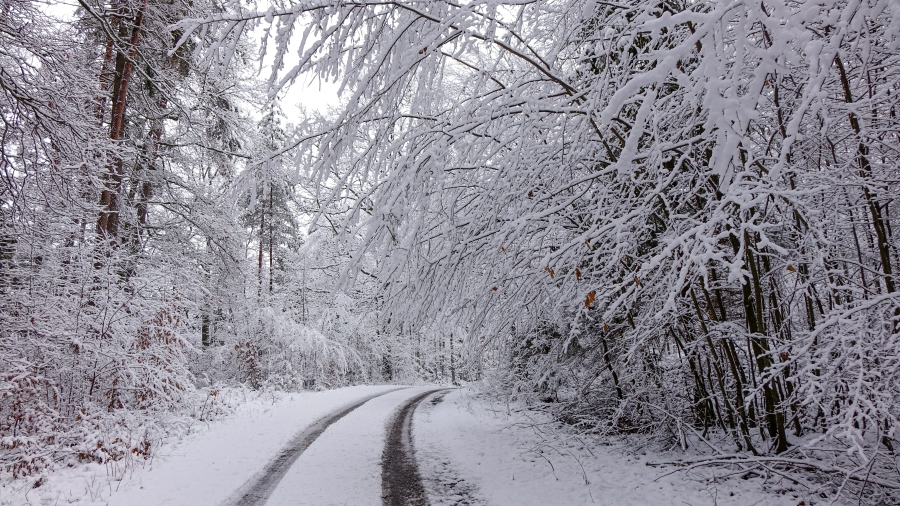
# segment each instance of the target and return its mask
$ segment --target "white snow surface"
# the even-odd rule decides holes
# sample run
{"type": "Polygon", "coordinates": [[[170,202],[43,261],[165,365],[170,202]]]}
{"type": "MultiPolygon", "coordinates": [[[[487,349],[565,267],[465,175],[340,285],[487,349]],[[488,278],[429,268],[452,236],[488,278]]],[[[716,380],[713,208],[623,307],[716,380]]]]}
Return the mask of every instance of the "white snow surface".
{"type": "MultiPolygon", "coordinates": [[[[672,473],[673,469],[647,466],[646,462],[677,459],[653,454],[630,456],[624,446],[575,437],[541,414],[486,400],[467,389],[454,389],[437,402],[438,394],[428,397],[414,414],[413,431],[416,459],[432,505],[612,505],[654,506],[679,505],[790,506],[819,504],[819,499],[791,490],[788,484],[772,480],[713,477],[712,472],[672,473]]],[[[228,419],[205,424],[190,435],[161,447],[153,459],[118,478],[107,478],[103,466],[95,464],[61,470],[46,477],[39,488],[31,489],[28,482],[14,482],[0,487],[0,505],[158,506],[167,505],[221,505],[260,471],[298,433],[319,418],[363,397],[397,388],[397,385],[349,387],[330,391],[284,394],[280,399],[267,394],[249,401],[228,419]]],[[[269,498],[268,506],[335,505],[381,505],[381,458],[389,421],[405,401],[434,386],[401,389],[372,399],[329,427],[296,461],[269,498]]]]}
{"type": "Polygon", "coordinates": [[[532,411],[511,409],[474,396],[470,390],[453,390],[437,405],[429,400],[421,404],[412,423],[417,463],[432,505],[462,504],[503,506],[550,505],[659,506],[677,505],[792,506],[817,504],[816,499],[787,489],[789,484],[734,477],[722,479],[700,471],[688,475],[678,472],[664,477],[674,469],[646,466],[649,461],[674,460],[679,456],[664,457],[656,455],[629,456],[622,445],[606,445],[587,439],[574,437],[543,416],[532,411]]]}
{"type": "Polygon", "coordinates": [[[284,477],[265,506],[380,506],[382,502],[382,484],[381,461],[389,423],[400,406],[407,400],[433,388],[411,388],[389,393],[369,401],[329,427],[299,458],[284,477]]]}
{"type": "Polygon", "coordinates": [[[230,418],[205,424],[199,423],[196,432],[178,441],[173,441],[159,449],[152,460],[128,473],[119,481],[107,478],[104,466],[96,464],[61,470],[47,477],[40,488],[31,489],[30,482],[14,482],[0,488],[0,505],[52,505],[61,504],[125,506],[201,505],[219,505],[257,473],[299,432],[314,421],[344,405],[378,392],[394,389],[395,385],[378,386],[356,386],[327,391],[284,394],[279,400],[270,395],[262,395],[247,402],[230,418]]]}
{"type": "Polygon", "coordinates": [[[231,420],[195,440],[187,441],[175,448],[162,465],[156,465],[136,478],[125,491],[112,495],[109,505],[135,506],[220,504],[230,497],[238,488],[257,473],[299,432],[314,421],[348,403],[370,394],[397,387],[358,387],[324,392],[295,394],[282,402],[244,417],[231,420]]]}

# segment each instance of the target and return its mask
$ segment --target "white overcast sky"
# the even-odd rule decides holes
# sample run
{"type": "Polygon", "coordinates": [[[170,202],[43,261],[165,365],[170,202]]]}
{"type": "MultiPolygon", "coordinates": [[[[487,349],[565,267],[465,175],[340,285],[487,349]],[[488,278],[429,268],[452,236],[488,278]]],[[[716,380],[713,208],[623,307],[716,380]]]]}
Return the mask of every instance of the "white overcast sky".
{"type": "MultiPolygon", "coordinates": [[[[281,103],[283,110],[291,122],[295,122],[301,106],[324,113],[331,107],[337,106],[340,102],[338,94],[339,84],[332,82],[327,82],[315,76],[302,74],[282,92],[281,103]]],[[[299,54],[296,44],[292,44],[291,49],[285,57],[285,65],[282,70],[282,74],[289,72],[299,59],[299,54]]],[[[271,62],[275,52],[273,40],[269,40],[269,46],[260,77],[267,79],[271,70],[271,62]]],[[[258,44],[263,33],[263,29],[258,29],[254,36],[258,44]]],[[[302,32],[303,27],[297,27],[295,32],[302,32]]]]}

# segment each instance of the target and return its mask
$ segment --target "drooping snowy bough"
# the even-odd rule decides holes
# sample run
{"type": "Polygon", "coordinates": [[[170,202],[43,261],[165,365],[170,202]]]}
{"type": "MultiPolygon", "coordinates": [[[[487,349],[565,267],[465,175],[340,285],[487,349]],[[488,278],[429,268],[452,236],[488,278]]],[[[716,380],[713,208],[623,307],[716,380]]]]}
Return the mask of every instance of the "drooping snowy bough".
{"type": "Polygon", "coordinates": [[[322,203],[343,208],[345,234],[362,239],[355,258],[376,258],[392,322],[449,321],[469,329],[472,357],[495,366],[505,387],[546,402],[563,419],[594,432],[637,432],[707,453],[708,461],[785,472],[804,470],[875,503],[900,491],[896,462],[900,442],[900,296],[897,291],[898,141],[897,95],[900,90],[900,5],[889,0],[721,2],[641,1],[624,3],[584,1],[358,1],[299,1],[252,13],[235,4],[223,13],[180,22],[184,42],[201,33],[220,42],[200,47],[212,69],[228,66],[234,34],[262,28],[276,48],[272,93],[310,74],[342,83],[344,105],[337,115],[297,135],[284,151],[320,183],[322,203]],[[283,65],[293,50],[300,56],[295,67],[283,65]]]}

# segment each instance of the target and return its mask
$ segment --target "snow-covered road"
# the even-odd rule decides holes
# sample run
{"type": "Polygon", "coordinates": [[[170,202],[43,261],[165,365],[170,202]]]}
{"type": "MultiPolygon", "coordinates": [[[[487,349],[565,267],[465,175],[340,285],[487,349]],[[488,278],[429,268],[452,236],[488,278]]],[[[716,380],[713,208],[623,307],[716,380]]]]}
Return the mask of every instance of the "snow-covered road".
{"type": "MultiPolygon", "coordinates": [[[[226,502],[230,506],[262,506],[269,502],[269,498],[287,472],[299,467],[310,467],[309,458],[305,459],[299,465],[294,466],[297,460],[310,445],[317,441],[326,429],[371,400],[386,393],[378,392],[352,402],[324,416],[304,429],[296,436],[255,476],[251,479],[226,502]]],[[[340,433],[342,429],[347,430],[348,422],[328,433],[331,438],[335,432],[340,433]]],[[[338,458],[345,456],[345,452],[331,452],[332,456],[338,458]]],[[[349,427],[360,425],[357,421],[350,421],[349,427]]],[[[309,476],[309,471],[302,471],[300,476],[305,477],[309,476]]],[[[326,477],[330,477],[335,473],[326,471],[326,477]]],[[[364,417],[367,412],[372,410],[364,410],[364,417]]],[[[319,469],[313,466],[313,471],[319,469]]],[[[280,496],[284,496],[283,491],[280,496]]]]}
{"type": "MultiPolygon", "coordinates": [[[[262,398],[248,404],[242,412],[228,420],[212,424],[208,430],[196,434],[161,452],[146,469],[140,469],[113,486],[120,490],[98,491],[98,503],[114,506],[220,505],[235,501],[249,485],[258,481],[267,466],[286,448],[292,446],[297,435],[324,417],[345,410],[348,406],[372,395],[396,390],[397,386],[358,386],[322,392],[306,392],[292,395],[279,401],[266,404],[262,398]]],[[[319,437],[316,443],[327,442],[329,438],[319,437]]],[[[318,453],[318,448],[309,447],[307,452],[318,453]]],[[[333,426],[324,432],[341,428],[333,426]]],[[[403,399],[402,390],[396,392],[403,399]]]]}
{"type": "Polygon", "coordinates": [[[336,505],[377,506],[383,503],[382,459],[384,452],[385,442],[399,408],[435,388],[410,388],[390,393],[372,399],[337,422],[320,436],[297,460],[274,491],[266,505],[271,506],[327,506],[336,505]]]}
{"type": "MultiPolygon", "coordinates": [[[[103,482],[103,478],[72,469],[57,476],[16,504],[67,504],[125,506],[188,505],[320,506],[339,505],[562,505],[779,505],[816,504],[816,498],[793,491],[783,483],[734,478],[724,480],[678,474],[645,465],[654,455],[630,457],[620,448],[565,435],[551,422],[530,411],[513,409],[477,398],[469,390],[428,387],[358,386],[325,392],[294,394],[277,401],[257,399],[228,421],[217,422],[160,452],[146,468],[136,469],[120,481],[103,482]]],[[[7,495],[0,504],[13,504],[7,495]]]]}

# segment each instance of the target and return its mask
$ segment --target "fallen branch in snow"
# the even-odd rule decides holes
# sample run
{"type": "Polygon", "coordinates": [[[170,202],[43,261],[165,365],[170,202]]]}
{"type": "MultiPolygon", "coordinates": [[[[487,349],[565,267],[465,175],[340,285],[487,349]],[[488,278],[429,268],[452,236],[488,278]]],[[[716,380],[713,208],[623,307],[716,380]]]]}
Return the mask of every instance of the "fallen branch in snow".
{"type": "Polygon", "coordinates": [[[809,459],[798,459],[779,457],[750,457],[740,454],[732,454],[707,457],[702,457],[662,462],[648,462],[647,466],[678,466],[684,469],[677,469],[661,476],[665,476],[683,470],[688,470],[705,466],[728,465],[738,465],[757,466],[784,477],[798,484],[814,489],[814,486],[795,476],[789,476],[773,467],[779,465],[789,468],[799,469],[810,472],[842,477],[864,484],[873,484],[893,490],[900,490],[900,482],[882,479],[873,476],[869,473],[861,477],[855,474],[865,470],[870,466],[865,466],[852,470],[820,463],[809,459]]]}

